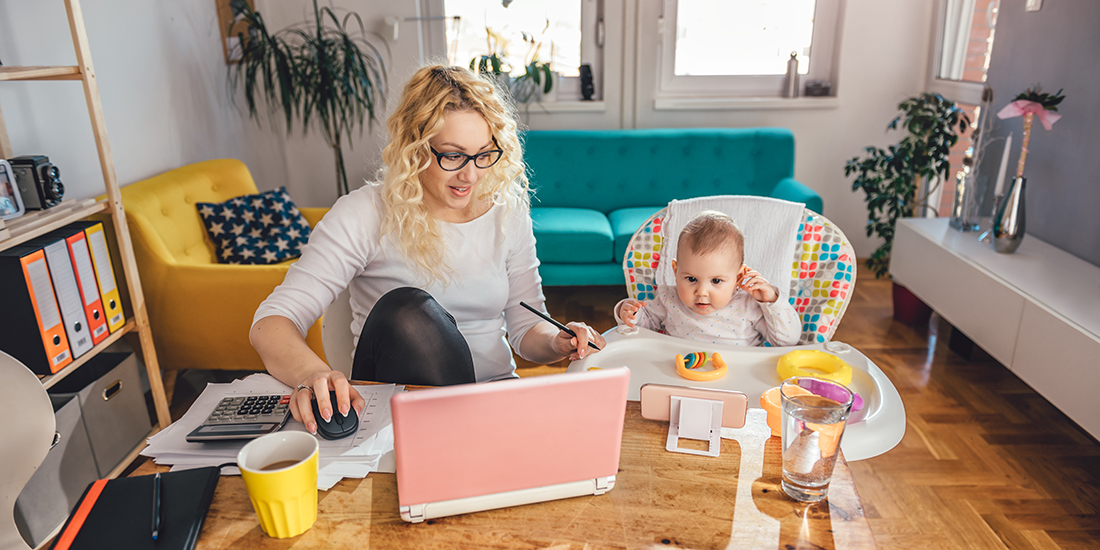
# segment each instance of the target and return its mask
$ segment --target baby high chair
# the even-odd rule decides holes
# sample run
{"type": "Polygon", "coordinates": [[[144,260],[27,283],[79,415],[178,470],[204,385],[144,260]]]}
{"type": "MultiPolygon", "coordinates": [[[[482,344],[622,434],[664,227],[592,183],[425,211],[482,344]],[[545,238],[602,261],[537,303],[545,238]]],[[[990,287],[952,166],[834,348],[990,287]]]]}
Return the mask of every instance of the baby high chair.
{"type": "MultiPolygon", "coordinates": [[[[792,253],[790,292],[789,300],[803,321],[803,329],[799,344],[825,343],[831,339],[847,307],[856,280],[855,253],[842,231],[822,215],[803,208],[802,220],[798,227],[797,244],[792,253]]],[[[664,235],[663,230],[668,211],[667,207],[652,215],[636,232],[627,247],[623,262],[623,266],[628,294],[631,298],[642,300],[654,300],[657,271],[667,239],[676,239],[678,235],[664,235]]],[[[752,228],[741,226],[743,231],[752,238],[752,228]]]]}
{"type": "MultiPolygon", "coordinates": [[[[850,388],[859,393],[867,406],[849,418],[841,446],[848,462],[872,457],[890,450],[902,439],[906,427],[904,403],[890,380],[874,362],[850,345],[830,341],[844,313],[855,283],[854,250],[841,231],[822,215],[786,202],[774,211],[758,197],[724,196],[696,200],[701,208],[721,211],[731,206],[743,213],[728,212],[745,232],[747,257],[753,244],[760,256],[766,256],[768,248],[760,243],[761,236],[787,234],[787,241],[764,240],[773,249],[785,249],[787,242],[796,242],[789,265],[784,258],[768,266],[776,275],[768,280],[780,284],[779,275],[787,264],[792,268],[789,300],[803,320],[803,332],[796,350],[819,349],[839,357],[852,369],[850,388]],[[797,226],[797,238],[791,238],[789,231],[797,226]]],[[[607,343],[602,351],[570,363],[566,372],[582,372],[595,368],[630,367],[631,376],[628,400],[640,400],[640,388],[648,384],[726,389],[746,393],[750,407],[755,407],[763,392],[778,385],[781,379],[776,367],[779,361],[791,348],[739,346],[701,343],[643,329],[633,331],[612,329],[604,333],[607,343]],[[728,366],[728,374],[709,381],[686,381],[674,365],[675,355],[696,352],[720,352],[728,366]]],[[[641,300],[653,300],[661,262],[674,246],[672,239],[678,238],[678,228],[692,213],[682,205],[672,204],[656,213],[637,230],[627,248],[623,263],[629,296],[641,300]]],[[[732,437],[724,428],[722,437],[732,437]]],[[[757,269],[751,260],[746,263],[757,269]]]]}

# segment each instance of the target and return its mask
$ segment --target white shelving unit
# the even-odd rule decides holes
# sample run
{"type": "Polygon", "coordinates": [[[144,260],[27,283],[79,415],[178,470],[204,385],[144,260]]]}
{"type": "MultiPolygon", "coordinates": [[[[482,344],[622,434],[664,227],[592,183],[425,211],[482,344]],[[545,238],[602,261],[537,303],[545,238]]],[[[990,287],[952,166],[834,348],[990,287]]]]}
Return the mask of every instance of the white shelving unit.
{"type": "Polygon", "coordinates": [[[977,242],[977,233],[952,230],[946,218],[930,219],[907,218],[898,221],[890,270],[895,281],[908,289],[1092,435],[1100,438],[1100,407],[1096,406],[1095,390],[1100,383],[1100,299],[1100,268],[1028,234],[1014,254],[998,254],[989,242],[977,242]]]}

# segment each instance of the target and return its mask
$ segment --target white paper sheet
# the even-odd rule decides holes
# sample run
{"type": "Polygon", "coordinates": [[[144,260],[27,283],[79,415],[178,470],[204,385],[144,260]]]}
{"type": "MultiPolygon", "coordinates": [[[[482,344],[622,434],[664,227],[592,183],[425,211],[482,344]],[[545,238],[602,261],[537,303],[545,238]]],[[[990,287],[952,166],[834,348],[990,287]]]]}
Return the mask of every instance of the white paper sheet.
{"type": "MultiPolygon", "coordinates": [[[[256,374],[228,384],[209,384],[184,416],[165,429],[149,438],[147,447],[140,453],[155,459],[156,463],[172,465],[172,471],[235,463],[237,454],[247,440],[223,441],[200,443],[187,442],[185,436],[201,424],[224,397],[232,395],[253,395],[291,392],[290,388],[267,374],[256,374]]],[[[345,477],[362,478],[372,471],[393,471],[392,458],[382,459],[393,451],[393,435],[389,399],[396,392],[404,391],[404,386],[386,385],[361,385],[353,386],[367,402],[360,416],[359,428],[354,436],[336,440],[319,439],[319,466],[318,489],[327,490],[345,477]]],[[[282,430],[305,431],[305,426],[291,417],[282,430]]],[[[235,466],[222,468],[223,475],[240,474],[235,466]]]]}

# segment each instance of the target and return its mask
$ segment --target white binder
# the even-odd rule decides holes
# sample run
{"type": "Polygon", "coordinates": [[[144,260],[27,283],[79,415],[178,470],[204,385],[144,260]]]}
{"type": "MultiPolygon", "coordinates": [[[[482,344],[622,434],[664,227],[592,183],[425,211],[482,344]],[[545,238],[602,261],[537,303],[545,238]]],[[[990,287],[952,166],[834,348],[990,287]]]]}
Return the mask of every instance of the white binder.
{"type": "Polygon", "coordinates": [[[92,337],[85,314],[83,305],[65,239],[59,239],[43,246],[47,262],[72,354],[75,359],[93,348],[92,337]]]}

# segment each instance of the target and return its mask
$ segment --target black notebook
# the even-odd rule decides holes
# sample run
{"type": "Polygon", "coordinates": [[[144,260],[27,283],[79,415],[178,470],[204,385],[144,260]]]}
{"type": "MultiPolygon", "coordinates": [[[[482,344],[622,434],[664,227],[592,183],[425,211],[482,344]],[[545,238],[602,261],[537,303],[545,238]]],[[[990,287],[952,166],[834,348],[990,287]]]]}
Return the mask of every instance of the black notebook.
{"type": "Polygon", "coordinates": [[[94,481],[83,494],[52,546],[52,550],[124,549],[192,550],[196,545],[220,475],[220,469],[215,466],[160,474],[160,519],[157,541],[152,538],[154,499],[154,475],[94,481]]]}

